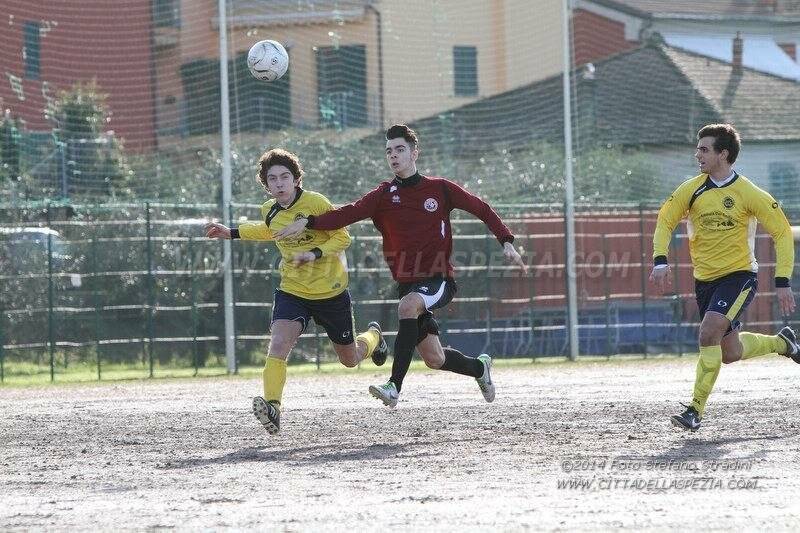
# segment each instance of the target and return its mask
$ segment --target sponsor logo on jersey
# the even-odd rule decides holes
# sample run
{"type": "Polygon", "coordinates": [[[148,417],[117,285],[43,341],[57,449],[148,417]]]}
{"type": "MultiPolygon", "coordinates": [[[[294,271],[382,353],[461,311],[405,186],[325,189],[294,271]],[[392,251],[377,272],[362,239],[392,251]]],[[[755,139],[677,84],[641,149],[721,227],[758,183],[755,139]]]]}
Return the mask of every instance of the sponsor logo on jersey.
{"type": "Polygon", "coordinates": [[[427,211],[432,212],[436,211],[438,208],[438,202],[436,199],[432,198],[427,198],[424,203],[424,207],[427,211]]]}
{"type": "Polygon", "coordinates": [[[699,226],[706,230],[719,231],[727,231],[735,228],[736,224],[733,218],[725,213],[720,211],[714,211],[712,212],[700,214],[699,226]]]}
{"type": "Polygon", "coordinates": [[[429,288],[426,286],[422,286],[418,288],[419,291],[427,293],[428,291],[429,293],[429,288]]]}

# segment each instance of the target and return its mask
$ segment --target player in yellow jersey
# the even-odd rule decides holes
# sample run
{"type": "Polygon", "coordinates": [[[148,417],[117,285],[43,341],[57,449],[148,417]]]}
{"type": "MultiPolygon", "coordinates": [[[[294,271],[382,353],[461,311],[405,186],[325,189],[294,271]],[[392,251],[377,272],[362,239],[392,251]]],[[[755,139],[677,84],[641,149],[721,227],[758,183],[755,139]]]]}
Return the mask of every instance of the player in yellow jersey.
{"type": "Polygon", "coordinates": [[[695,291],[701,317],[699,336],[700,355],[697,365],[693,399],[684,412],[670,418],[674,425],[693,431],[699,429],[706,403],[723,363],[729,363],[778,352],[800,364],[800,350],[795,333],[787,325],[775,336],[740,331],[741,324],[738,319],[754,297],[757,289],[757,263],[754,253],[754,240],[757,221],[772,236],[776,250],[775,287],[780,310],[785,317],[795,311],[795,301],[790,285],[794,260],[794,246],[791,228],[780,206],[772,196],[732,169],[740,150],[741,144],[738,132],[730,124],[712,124],[699,129],[695,156],[699,164],[701,174],[682,183],[661,207],[654,236],[654,265],[650,278],[663,292],[671,282],[670,269],[667,257],[671,233],[682,219],[686,217],[691,260],[694,268],[695,291]]]}
{"type": "MultiPolygon", "coordinates": [[[[271,435],[278,432],[282,394],[286,378],[286,361],[291,350],[311,319],[324,328],[342,364],[351,368],[370,355],[375,365],[382,365],[386,360],[388,349],[377,322],[371,322],[366,332],[355,335],[344,250],[349,246],[351,239],[346,229],[329,231],[308,229],[294,239],[275,241],[282,258],[280,269],[281,284],[275,292],[271,323],[271,339],[263,375],[264,396],[253,398],[253,413],[271,435]]],[[[321,214],[332,209],[331,203],[322,194],[302,189],[303,168],[296,154],[280,149],[272,149],[260,157],[257,179],[273,197],[261,207],[262,222],[242,223],[235,229],[216,223],[206,225],[206,236],[214,238],[272,241],[274,233],[299,218],[321,214]]]]}

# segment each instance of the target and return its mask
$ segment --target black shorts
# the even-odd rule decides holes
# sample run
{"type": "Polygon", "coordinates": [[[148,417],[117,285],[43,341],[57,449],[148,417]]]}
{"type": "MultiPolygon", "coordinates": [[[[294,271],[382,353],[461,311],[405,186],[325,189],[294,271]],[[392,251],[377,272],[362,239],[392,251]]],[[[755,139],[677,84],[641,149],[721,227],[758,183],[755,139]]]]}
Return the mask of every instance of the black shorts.
{"type": "Polygon", "coordinates": [[[436,277],[416,282],[398,283],[398,298],[401,299],[409,293],[414,292],[422,296],[426,306],[426,311],[418,317],[418,333],[417,344],[426,338],[428,334],[439,335],[439,326],[433,315],[432,310],[442,308],[451,302],[457,291],[456,282],[451,278],[436,277]]]}
{"type": "Polygon", "coordinates": [[[742,324],[738,319],[755,297],[757,290],[757,276],[754,272],[738,271],[711,281],[703,281],[695,280],[696,299],[702,320],[706,312],[717,312],[727,317],[731,323],[726,333],[739,328],[742,324]]]}
{"type": "Polygon", "coordinates": [[[305,299],[276,289],[274,296],[274,302],[271,323],[279,319],[297,321],[302,324],[301,334],[306,329],[311,318],[313,318],[316,324],[324,328],[330,340],[334,343],[340,345],[347,345],[354,342],[354,325],[350,295],[348,289],[335,297],[319,300],[305,299]]]}

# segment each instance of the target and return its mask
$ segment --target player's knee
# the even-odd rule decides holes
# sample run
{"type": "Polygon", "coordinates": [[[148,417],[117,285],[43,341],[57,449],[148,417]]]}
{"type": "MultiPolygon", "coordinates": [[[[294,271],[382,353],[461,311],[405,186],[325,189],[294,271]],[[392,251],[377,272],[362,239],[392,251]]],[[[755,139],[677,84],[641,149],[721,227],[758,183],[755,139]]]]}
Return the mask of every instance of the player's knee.
{"type": "Polygon", "coordinates": [[[271,340],[270,344],[269,349],[270,354],[284,354],[290,352],[294,345],[294,340],[288,338],[278,337],[274,336],[271,340]]]}
{"type": "Polygon", "coordinates": [[[398,306],[398,314],[400,318],[416,318],[422,313],[420,298],[418,295],[410,294],[401,299],[398,306]]]}
{"type": "Polygon", "coordinates": [[[339,359],[342,365],[348,368],[352,368],[357,366],[358,364],[358,360],[356,357],[348,356],[340,356],[339,359]]]}
{"type": "Polygon", "coordinates": [[[423,360],[424,361],[427,367],[431,369],[437,370],[441,368],[443,361],[439,362],[441,361],[430,359],[423,360]]]}
{"type": "Polygon", "coordinates": [[[700,346],[712,346],[720,344],[725,332],[714,327],[701,325],[699,333],[699,342],[700,346]]]}

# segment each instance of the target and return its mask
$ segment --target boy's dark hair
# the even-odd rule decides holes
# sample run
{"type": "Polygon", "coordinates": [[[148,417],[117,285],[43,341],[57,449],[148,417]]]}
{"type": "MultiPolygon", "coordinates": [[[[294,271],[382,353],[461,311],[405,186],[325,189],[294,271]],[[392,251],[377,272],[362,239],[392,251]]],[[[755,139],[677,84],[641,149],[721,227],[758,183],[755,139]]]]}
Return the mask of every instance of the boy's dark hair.
{"type": "Polygon", "coordinates": [[[714,137],[713,149],[718,153],[725,149],[728,150],[727,162],[732,165],[736,160],[740,151],[741,145],[741,141],[738,131],[730,124],[710,124],[701,128],[696,136],[698,140],[704,137],[714,137]]]}
{"type": "Polygon", "coordinates": [[[295,179],[299,179],[298,186],[302,186],[302,179],[304,172],[301,164],[297,155],[284,149],[276,148],[268,151],[263,154],[258,161],[259,169],[257,176],[257,180],[267,189],[267,177],[269,168],[276,165],[285,166],[292,174],[295,179]]]}
{"type": "Polygon", "coordinates": [[[417,148],[418,144],[418,137],[415,131],[406,125],[404,124],[394,124],[386,132],[386,141],[398,138],[403,138],[411,147],[413,149],[417,148]]]}

